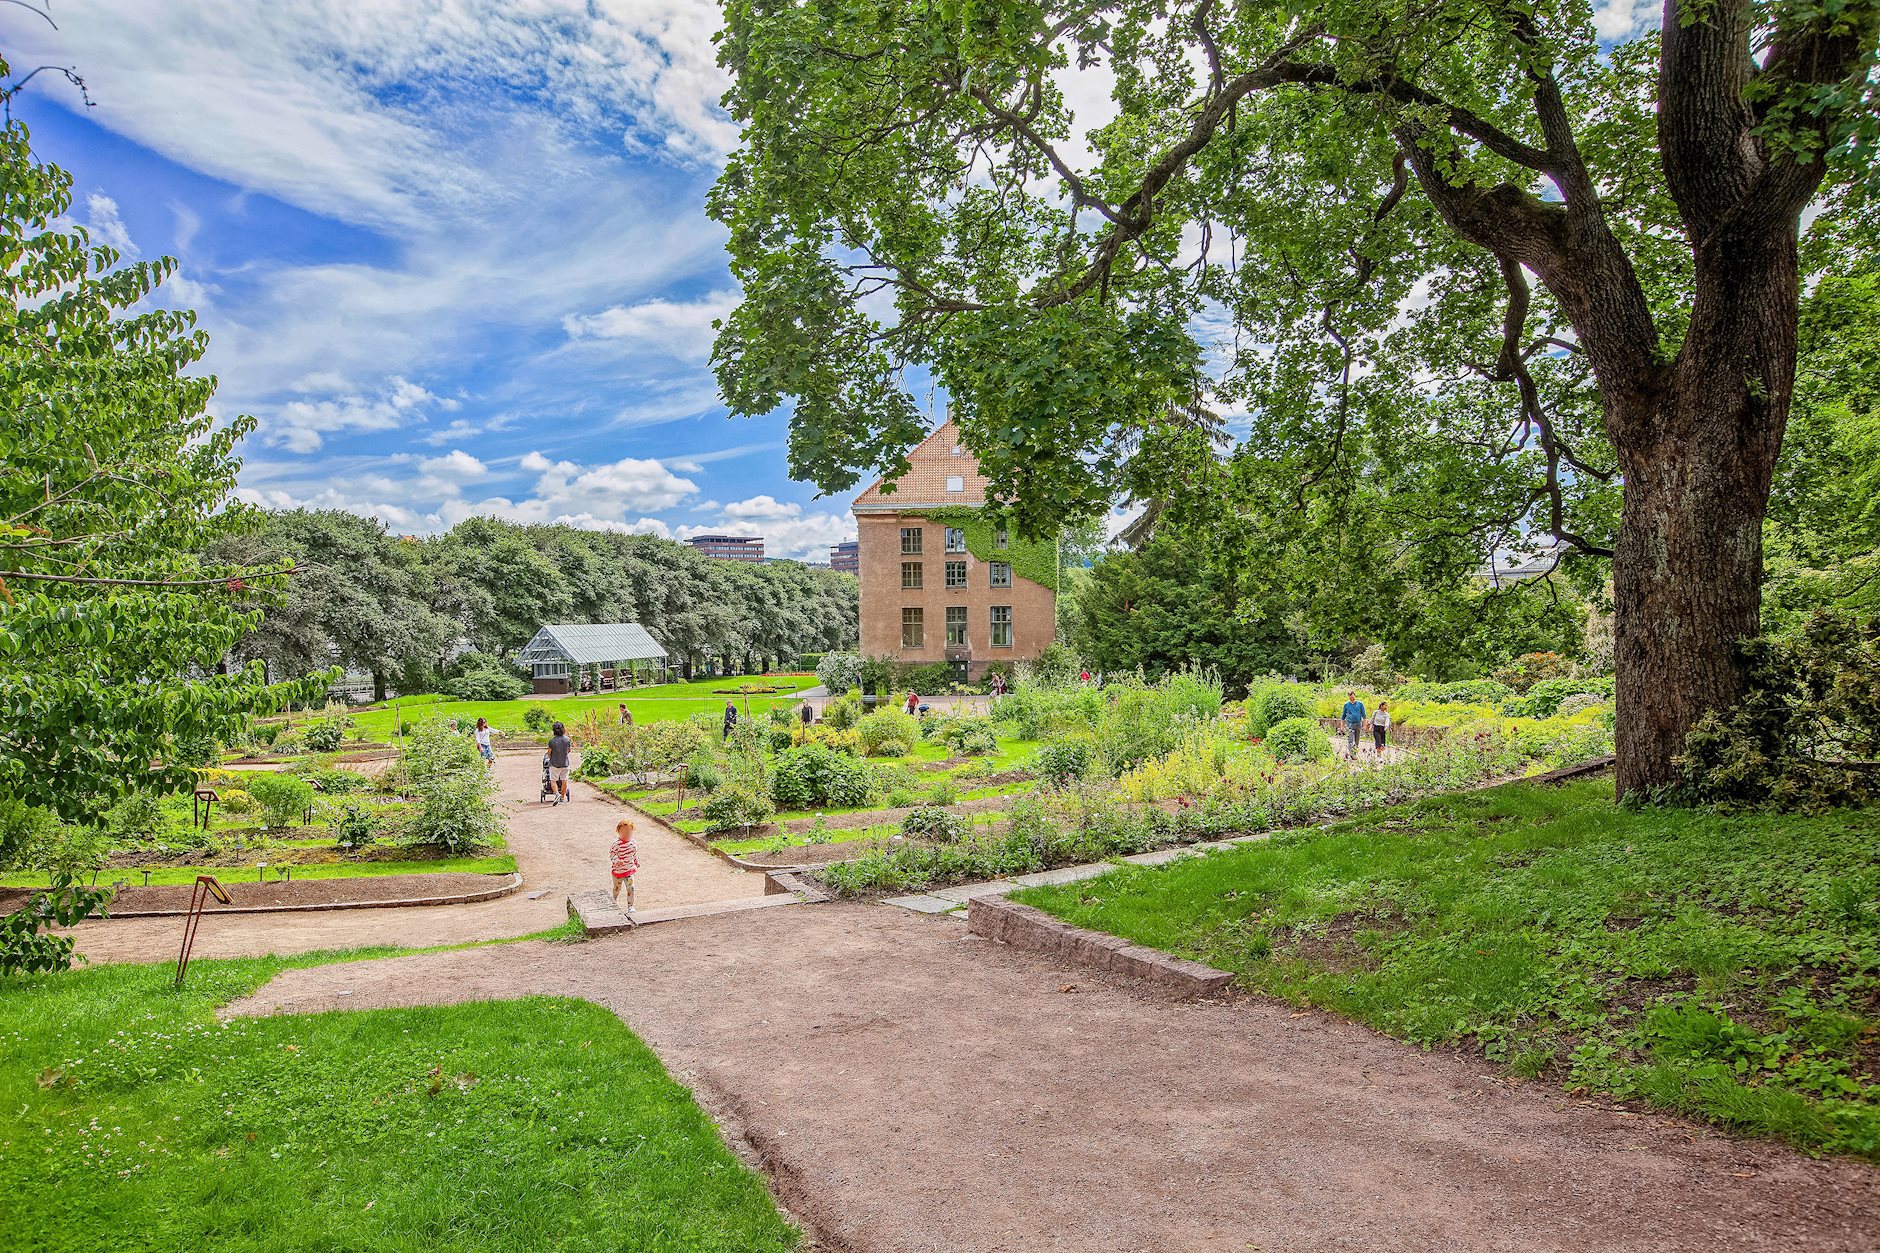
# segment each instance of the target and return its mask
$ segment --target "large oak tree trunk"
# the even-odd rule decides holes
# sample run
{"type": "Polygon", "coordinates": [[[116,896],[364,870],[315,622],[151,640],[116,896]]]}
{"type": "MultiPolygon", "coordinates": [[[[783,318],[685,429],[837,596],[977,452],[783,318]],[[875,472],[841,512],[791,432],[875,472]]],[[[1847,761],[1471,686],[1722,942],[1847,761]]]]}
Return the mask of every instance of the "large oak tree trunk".
{"type": "Polygon", "coordinates": [[[1634,412],[1608,411],[1625,477],[1624,513],[1614,556],[1617,790],[1620,796],[1673,782],[1686,731],[1706,712],[1732,706],[1745,695],[1747,677],[1737,644],[1758,633],[1762,574],[1762,526],[1794,379],[1798,296],[1794,231],[1779,229],[1758,239],[1724,238],[1697,254],[1697,295],[1684,345],[1660,393],[1636,396],[1634,412]]]}

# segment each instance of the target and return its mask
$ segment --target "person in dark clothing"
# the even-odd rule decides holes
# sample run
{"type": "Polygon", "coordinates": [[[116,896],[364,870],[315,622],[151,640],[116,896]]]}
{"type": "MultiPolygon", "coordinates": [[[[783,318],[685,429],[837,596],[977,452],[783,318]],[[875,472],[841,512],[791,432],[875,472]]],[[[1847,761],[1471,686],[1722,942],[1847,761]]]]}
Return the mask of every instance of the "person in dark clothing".
{"type": "Polygon", "coordinates": [[[551,783],[557,794],[557,805],[571,800],[568,787],[570,759],[573,746],[571,739],[566,735],[564,724],[556,721],[551,728],[553,733],[548,745],[548,758],[551,783]]]}
{"type": "Polygon", "coordinates": [[[729,735],[733,732],[738,720],[738,713],[735,703],[731,701],[727,701],[725,708],[723,723],[723,740],[728,741],[729,735]]]}
{"type": "Polygon", "coordinates": [[[814,708],[806,701],[801,705],[800,712],[800,718],[803,725],[807,727],[813,723],[814,719],[814,708]]]}

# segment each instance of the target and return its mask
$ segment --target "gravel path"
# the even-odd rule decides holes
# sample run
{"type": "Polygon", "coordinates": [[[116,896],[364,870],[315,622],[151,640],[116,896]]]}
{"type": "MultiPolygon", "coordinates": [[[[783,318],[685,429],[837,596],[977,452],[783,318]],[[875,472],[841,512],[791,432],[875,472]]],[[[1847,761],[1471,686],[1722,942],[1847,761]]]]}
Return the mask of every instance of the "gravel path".
{"type": "MultiPolygon", "coordinates": [[[[508,843],[525,878],[521,890],[505,898],[476,904],[204,918],[195,948],[196,956],[213,957],[302,952],[368,945],[431,946],[522,935],[554,927],[565,921],[568,892],[609,887],[608,850],[614,839],[613,826],[626,811],[589,784],[571,783],[574,802],[560,806],[539,805],[540,756],[532,752],[498,755],[495,768],[503,801],[509,810],[508,843]]],[[[763,876],[740,870],[656,824],[642,823],[637,834],[641,863],[636,902],[641,910],[763,895],[763,876]]],[[[77,930],[80,951],[93,962],[174,960],[182,922],[174,918],[109,920],[82,924],[77,930]]]]}
{"type": "Polygon", "coordinates": [[[1182,1004],[968,935],[958,923],[878,906],[830,904],[678,922],[576,947],[534,943],[285,972],[231,1013],[307,1012],[551,994],[586,997],[618,1012],[764,1165],[781,1198],[830,1248],[866,1250],[1642,1250],[1871,1250],[1880,1246],[1880,1172],[1852,1162],[1813,1162],[1780,1148],[1731,1140],[1672,1120],[1625,1113],[1570,1099],[1549,1086],[1502,1084],[1480,1062],[1418,1052],[1350,1023],[1257,1000],[1182,1004]]]}

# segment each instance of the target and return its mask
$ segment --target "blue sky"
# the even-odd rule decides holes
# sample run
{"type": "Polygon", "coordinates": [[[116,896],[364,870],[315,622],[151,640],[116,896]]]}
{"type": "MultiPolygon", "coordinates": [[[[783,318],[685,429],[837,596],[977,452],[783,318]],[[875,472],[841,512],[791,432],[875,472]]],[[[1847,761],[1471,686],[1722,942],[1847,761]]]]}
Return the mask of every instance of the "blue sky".
{"type": "Polygon", "coordinates": [[[434,532],[475,513],[676,535],[722,530],[766,534],[772,554],[826,559],[828,543],[854,535],[845,497],[826,501],[786,476],[786,418],[727,419],[708,366],[712,320],[735,300],[719,227],[704,217],[703,199],[736,133],[715,102],[725,88],[710,39],[719,17],[709,0],[188,0],[64,0],[51,9],[60,29],[15,6],[0,6],[0,38],[12,65],[71,64],[87,79],[95,109],[54,76],[42,74],[17,104],[40,153],[74,174],[73,218],[130,256],[175,255],[181,269],[159,301],[196,308],[213,341],[205,366],[221,378],[216,412],[255,414],[240,494],[256,503],[344,508],[382,518],[398,532],[434,532]]]}

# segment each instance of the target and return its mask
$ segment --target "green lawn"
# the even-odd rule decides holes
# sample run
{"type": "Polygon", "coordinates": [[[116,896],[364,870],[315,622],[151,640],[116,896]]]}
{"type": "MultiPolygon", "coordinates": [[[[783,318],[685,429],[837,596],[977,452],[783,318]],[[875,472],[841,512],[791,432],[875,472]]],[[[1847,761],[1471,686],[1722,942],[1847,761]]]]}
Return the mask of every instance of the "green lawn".
{"type": "Polygon", "coordinates": [[[1093,881],[1013,895],[1071,921],[1236,972],[1246,987],[1299,1004],[1333,1009],[1414,1043],[1479,1049],[1517,1074],[1625,1097],[1815,1148],[1880,1158],[1880,825],[1869,811],[1807,817],[1616,809],[1606,780],[1555,788],[1523,785],[1433,799],[1159,868],[1125,867],[1093,881]]]}
{"type": "MultiPolygon", "coordinates": [[[[500,853],[485,856],[437,858],[427,860],[292,864],[291,875],[294,880],[342,879],[395,875],[453,873],[508,874],[517,870],[513,854],[500,853]]],[[[183,866],[152,869],[149,885],[193,884],[199,874],[212,874],[225,883],[257,882],[256,860],[269,861],[268,881],[279,879],[275,857],[259,853],[245,866],[183,866]]],[[[43,887],[49,880],[43,872],[14,872],[0,875],[0,887],[43,887]]],[[[108,868],[98,873],[98,883],[106,884],[121,880],[140,887],[144,884],[142,869],[108,868]]]]}
{"type": "Polygon", "coordinates": [[[0,1209],[9,1250],[177,1249],[591,1250],[779,1250],[797,1243],[758,1176],[737,1162],[687,1093],[617,1017],[585,1002],[542,998],[435,1009],[387,1010],[216,1022],[213,1007],[259,987],[276,969],[325,959],[205,961],[192,965],[186,991],[174,992],[165,966],[121,966],[0,983],[0,1209]]]}
{"type": "MultiPolygon", "coordinates": [[[[819,685],[814,675],[777,675],[699,680],[630,689],[622,693],[488,702],[456,701],[429,694],[403,698],[394,703],[353,713],[354,733],[369,741],[388,742],[394,738],[396,716],[413,723],[424,720],[457,718],[468,727],[480,716],[488,719],[491,726],[518,736],[524,734],[523,717],[531,706],[542,706],[555,719],[571,724],[590,710],[599,710],[611,717],[620,703],[626,703],[637,722],[681,720],[697,712],[720,714],[727,699],[735,699],[742,717],[746,698],[717,694],[716,689],[736,689],[741,686],[774,686],[800,691],[819,685]]],[[[750,713],[757,716],[778,700],[794,703],[794,695],[749,696],[750,713]]]]}

